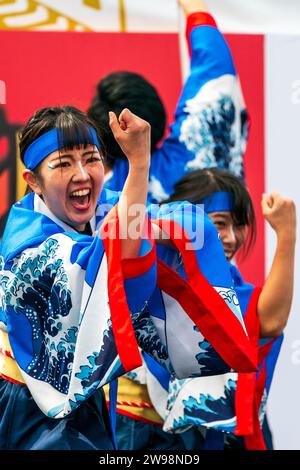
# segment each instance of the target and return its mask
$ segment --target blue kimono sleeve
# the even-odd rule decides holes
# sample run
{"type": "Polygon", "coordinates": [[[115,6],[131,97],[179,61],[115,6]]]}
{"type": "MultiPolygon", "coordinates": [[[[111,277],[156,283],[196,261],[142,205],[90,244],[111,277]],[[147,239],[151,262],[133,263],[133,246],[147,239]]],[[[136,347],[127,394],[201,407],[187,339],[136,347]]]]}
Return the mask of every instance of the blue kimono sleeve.
{"type": "Polygon", "coordinates": [[[150,207],[152,222],[160,226],[161,230],[171,238],[175,249],[171,250],[161,247],[158,251],[158,287],[150,298],[149,307],[153,321],[167,350],[173,369],[178,378],[219,374],[233,369],[241,372],[256,370],[256,360],[253,349],[247,336],[227,261],[217,232],[213,224],[201,207],[186,203],[163,204],[158,210],[156,205],[150,207]]]}
{"type": "Polygon", "coordinates": [[[248,117],[240,85],[233,62],[231,53],[222,34],[215,26],[203,24],[202,16],[192,22],[192,28],[190,24],[193,14],[188,21],[188,31],[187,35],[191,50],[191,69],[190,74],[185,84],[175,112],[175,120],[170,129],[170,133],[160,149],[153,154],[150,171],[150,177],[149,198],[151,202],[161,201],[167,198],[173,192],[174,184],[188,172],[193,170],[210,167],[219,167],[229,170],[238,176],[244,176],[243,157],[248,136],[248,117]]]}
{"type": "MultiPolygon", "coordinates": [[[[196,15],[189,16],[187,24],[187,37],[191,51],[191,69],[190,74],[183,88],[175,113],[175,120],[170,129],[170,133],[160,148],[154,151],[151,158],[149,192],[148,197],[149,202],[159,202],[168,198],[173,191],[175,183],[181,179],[187,172],[197,169],[215,166],[229,170],[239,176],[243,176],[243,157],[248,136],[248,117],[240,85],[233,62],[231,53],[223,36],[215,25],[214,21],[210,15],[196,15]],[[211,21],[206,21],[209,16],[211,21]]],[[[116,159],[112,176],[105,184],[108,189],[121,191],[128,173],[128,164],[126,160],[116,159]]]]}
{"type": "MultiPolygon", "coordinates": [[[[5,266],[0,278],[1,284],[5,289],[5,297],[1,303],[4,310],[10,344],[23,378],[38,406],[49,417],[60,418],[65,416],[87,399],[98,388],[140,365],[141,359],[131,320],[122,279],[118,275],[121,271],[121,260],[118,261],[120,267],[115,279],[109,265],[101,238],[68,233],[52,235],[37,247],[27,249],[5,266]]],[[[144,294],[148,292],[146,287],[144,294]]]]}

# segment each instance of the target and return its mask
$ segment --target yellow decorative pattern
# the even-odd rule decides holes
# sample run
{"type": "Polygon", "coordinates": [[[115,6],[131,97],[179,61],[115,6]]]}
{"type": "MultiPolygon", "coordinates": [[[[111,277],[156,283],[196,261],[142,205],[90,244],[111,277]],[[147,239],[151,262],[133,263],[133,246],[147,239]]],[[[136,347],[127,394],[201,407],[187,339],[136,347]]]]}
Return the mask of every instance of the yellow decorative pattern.
{"type": "Polygon", "coordinates": [[[83,24],[51,8],[36,0],[7,0],[3,1],[0,1],[0,30],[46,30],[75,31],[91,31],[91,29],[83,24]]]}
{"type": "Polygon", "coordinates": [[[120,26],[120,31],[122,32],[126,32],[127,26],[126,17],[126,13],[125,0],[119,0],[119,8],[120,26]]]}
{"type": "Polygon", "coordinates": [[[101,10],[101,1],[99,0],[83,0],[83,4],[89,7],[96,9],[101,10]]]}
{"type": "MultiPolygon", "coordinates": [[[[118,380],[118,394],[117,399],[121,402],[151,403],[151,402],[146,385],[142,385],[137,383],[132,380],[125,377],[120,377],[118,380]]],[[[117,404],[117,410],[129,413],[135,416],[137,420],[141,419],[142,420],[150,421],[157,424],[162,424],[163,422],[161,418],[155,410],[154,408],[150,408],[124,405],[117,404]]],[[[106,399],[109,402],[109,387],[107,384],[104,388],[106,399]]]]}
{"type": "MultiPolygon", "coordinates": [[[[57,1],[54,6],[43,0],[0,0],[0,30],[23,30],[66,31],[84,31],[101,30],[101,19],[104,8],[101,0],[82,0],[78,3],[74,5],[70,2],[65,2],[62,6],[60,12],[60,5],[57,1]],[[95,16],[100,14],[95,21],[91,21],[95,16]]],[[[126,4],[125,0],[119,0],[112,15],[119,23],[119,30],[124,33],[127,29],[126,8],[126,4]]],[[[103,21],[107,18],[107,14],[103,16],[103,21]]]]}
{"type": "Polygon", "coordinates": [[[9,351],[11,354],[11,348],[8,337],[7,333],[1,330],[0,329],[0,374],[10,378],[17,382],[24,383],[24,381],[21,374],[16,362],[13,358],[9,357],[1,352],[2,351],[9,351]]]}

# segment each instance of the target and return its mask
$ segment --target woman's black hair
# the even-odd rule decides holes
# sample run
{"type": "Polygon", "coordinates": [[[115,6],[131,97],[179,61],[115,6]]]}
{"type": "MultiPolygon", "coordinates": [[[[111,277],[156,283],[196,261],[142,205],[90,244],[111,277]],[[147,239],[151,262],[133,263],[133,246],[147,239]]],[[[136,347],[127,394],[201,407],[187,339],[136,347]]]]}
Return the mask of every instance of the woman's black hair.
{"type": "MultiPolygon", "coordinates": [[[[105,151],[98,129],[94,122],[84,113],[75,107],[69,106],[61,107],[46,107],[39,110],[33,115],[19,133],[19,138],[20,158],[24,164],[24,156],[27,149],[38,137],[55,128],[59,130],[58,135],[59,144],[61,149],[70,150],[81,146],[94,145],[94,141],[92,135],[91,128],[95,129],[101,148],[101,154],[103,155],[105,151]]],[[[32,171],[39,179],[39,166],[32,171]]],[[[26,194],[31,190],[27,187],[26,194]]]]}
{"type": "Polygon", "coordinates": [[[113,167],[115,159],[126,159],[125,155],[114,138],[111,130],[109,126],[108,111],[114,111],[118,116],[124,108],[128,108],[132,112],[148,122],[151,126],[151,148],[153,152],[164,135],[166,124],[166,112],[161,99],[156,89],[142,76],[138,74],[126,71],[120,71],[111,73],[99,81],[97,88],[97,92],[88,111],[88,116],[92,118],[99,126],[104,143],[108,151],[107,160],[109,165],[113,167]]]}
{"type": "Polygon", "coordinates": [[[20,157],[23,163],[26,150],[33,141],[50,130],[55,128],[59,130],[58,136],[62,149],[70,149],[77,148],[81,145],[85,146],[94,144],[92,134],[90,128],[94,128],[100,143],[101,139],[97,127],[93,121],[77,108],[70,106],[65,106],[61,107],[48,107],[40,109],[31,117],[27,123],[21,130],[19,134],[20,157]]]}
{"type": "Polygon", "coordinates": [[[256,223],[254,207],[249,193],[242,179],[237,177],[225,170],[218,168],[210,168],[206,169],[196,170],[187,174],[175,185],[173,193],[165,203],[175,201],[181,201],[186,200],[195,204],[201,203],[204,198],[212,196],[214,192],[223,191],[232,193],[234,202],[234,209],[232,212],[233,219],[235,224],[248,226],[247,240],[243,247],[242,252],[245,257],[254,243],[256,238],[256,223]]]}

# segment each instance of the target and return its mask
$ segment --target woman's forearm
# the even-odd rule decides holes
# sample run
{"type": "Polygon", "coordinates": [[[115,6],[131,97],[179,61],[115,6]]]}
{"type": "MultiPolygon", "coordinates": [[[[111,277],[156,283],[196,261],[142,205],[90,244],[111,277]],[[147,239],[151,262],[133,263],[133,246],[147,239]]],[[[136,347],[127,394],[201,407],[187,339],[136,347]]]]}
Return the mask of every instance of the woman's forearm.
{"type": "Polygon", "coordinates": [[[118,206],[119,227],[121,240],[121,257],[124,259],[138,256],[145,222],[146,204],[148,189],[148,184],[150,161],[150,133],[151,129],[149,123],[140,118],[125,108],[118,117],[112,112],[109,113],[109,123],[115,138],[126,156],[129,164],[129,172],[122,191],[118,206]]]}
{"type": "Polygon", "coordinates": [[[295,249],[295,236],[293,233],[279,236],[277,240],[277,246],[270,272],[264,286],[258,302],[258,314],[260,321],[261,328],[260,332],[262,337],[275,337],[281,334],[287,322],[291,307],[293,292],[294,267],[295,249]]]}
{"type": "Polygon", "coordinates": [[[118,213],[120,224],[121,248],[122,258],[130,258],[138,256],[140,248],[142,232],[145,224],[146,208],[146,204],[148,188],[149,166],[147,165],[143,167],[130,167],[129,171],[118,205],[118,213]]]}

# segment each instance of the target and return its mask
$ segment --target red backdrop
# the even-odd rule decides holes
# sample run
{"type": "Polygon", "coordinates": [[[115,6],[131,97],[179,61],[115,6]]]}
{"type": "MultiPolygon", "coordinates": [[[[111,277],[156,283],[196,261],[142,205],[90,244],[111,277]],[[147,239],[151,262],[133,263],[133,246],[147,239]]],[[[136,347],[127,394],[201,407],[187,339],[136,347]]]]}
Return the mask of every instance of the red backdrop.
{"type": "MultiPolygon", "coordinates": [[[[113,70],[131,70],[142,74],[156,86],[167,108],[170,123],[182,85],[180,69],[178,38],[176,34],[91,33],[27,32],[0,31],[1,57],[0,79],[6,83],[6,104],[0,107],[1,126],[0,131],[0,217],[3,223],[5,215],[16,194],[15,161],[15,149],[13,136],[17,127],[28,119],[36,109],[44,106],[70,104],[85,110],[88,106],[95,91],[95,87],[100,78],[113,70]]],[[[226,35],[234,56],[251,118],[251,134],[246,156],[246,168],[247,180],[258,214],[261,194],[264,188],[264,150],[263,37],[254,35],[226,35]]],[[[264,226],[261,216],[258,216],[258,238],[255,248],[241,265],[242,271],[250,281],[261,284],[264,277],[264,226]]]]}

